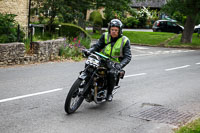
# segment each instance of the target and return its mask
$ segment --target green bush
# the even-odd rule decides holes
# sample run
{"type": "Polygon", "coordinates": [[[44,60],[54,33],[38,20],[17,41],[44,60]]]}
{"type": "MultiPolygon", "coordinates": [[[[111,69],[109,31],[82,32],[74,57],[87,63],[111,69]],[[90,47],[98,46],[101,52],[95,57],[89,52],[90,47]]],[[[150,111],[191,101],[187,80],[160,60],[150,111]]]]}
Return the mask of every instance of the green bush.
{"type": "Polygon", "coordinates": [[[93,11],[90,15],[89,21],[92,23],[93,27],[93,33],[96,33],[96,29],[97,31],[101,31],[101,29],[103,24],[103,20],[102,16],[99,11],[93,11]]]}
{"type": "Polygon", "coordinates": [[[144,12],[142,12],[138,17],[139,21],[138,25],[140,28],[144,28],[146,24],[147,20],[147,14],[144,12]]]}
{"type": "Polygon", "coordinates": [[[94,25],[102,26],[103,22],[103,20],[102,16],[99,11],[93,11],[90,15],[89,22],[90,20],[93,24],[94,25]]]}
{"type": "Polygon", "coordinates": [[[87,39],[91,40],[91,37],[85,30],[78,26],[73,24],[66,23],[62,23],[60,28],[60,32],[61,36],[63,36],[67,38],[67,40],[71,41],[78,36],[82,37],[83,38],[89,38],[87,39]]]}
{"type": "Polygon", "coordinates": [[[7,43],[19,41],[23,41],[23,39],[25,35],[20,29],[20,40],[18,40],[17,34],[18,26],[17,22],[13,19],[17,16],[13,14],[1,14],[0,12],[0,43],[7,43]]]}
{"type": "Polygon", "coordinates": [[[133,17],[128,17],[130,18],[126,18],[123,22],[125,26],[125,27],[130,28],[137,28],[137,26],[139,22],[139,20],[137,18],[133,17]]]}
{"type": "Polygon", "coordinates": [[[184,25],[186,21],[186,16],[185,16],[179,12],[177,11],[173,13],[172,18],[176,20],[182,25],[184,25]]]}

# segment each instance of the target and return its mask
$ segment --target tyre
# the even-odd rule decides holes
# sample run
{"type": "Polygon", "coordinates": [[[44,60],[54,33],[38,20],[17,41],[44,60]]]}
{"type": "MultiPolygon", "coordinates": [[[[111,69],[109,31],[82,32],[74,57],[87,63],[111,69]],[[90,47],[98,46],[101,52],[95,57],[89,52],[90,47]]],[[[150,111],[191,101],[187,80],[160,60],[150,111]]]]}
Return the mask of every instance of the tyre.
{"type": "Polygon", "coordinates": [[[160,28],[159,30],[156,31],[158,32],[162,32],[160,28]]]}
{"type": "Polygon", "coordinates": [[[84,99],[83,97],[79,95],[79,87],[82,82],[82,81],[81,79],[77,79],[72,86],[71,89],[70,89],[65,102],[65,106],[64,109],[65,107],[65,112],[69,114],[74,113],[79,107],[82,103],[84,99]]]}

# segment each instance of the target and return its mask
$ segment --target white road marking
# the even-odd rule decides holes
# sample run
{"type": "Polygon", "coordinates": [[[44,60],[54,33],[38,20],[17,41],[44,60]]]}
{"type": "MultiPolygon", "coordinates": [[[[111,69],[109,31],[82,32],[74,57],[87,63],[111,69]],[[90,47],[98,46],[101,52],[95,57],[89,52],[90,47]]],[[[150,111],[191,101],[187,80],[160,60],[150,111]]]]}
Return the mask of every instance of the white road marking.
{"type": "Polygon", "coordinates": [[[132,47],[134,48],[142,50],[148,49],[150,48],[143,47],[136,46],[132,47]]]}
{"type": "Polygon", "coordinates": [[[195,63],[198,65],[200,65],[200,61],[199,63],[195,63]]]}
{"type": "Polygon", "coordinates": [[[170,54],[174,54],[181,53],[192,52],[196,50],[174,50],[162,51],[148,52],[140,50],[132,49],[133,50],[141,53],[143,54],[134,55],[133,53],[132,57],[144,56],[157,55],[170,54]]]}
{"type": "Polygon", "coordinates": [[[124,78],[133,77],[146,75],[148,73],[138,73],[140,74],[136,74],[124,76],[124,78]]]}
{"type": "Polygon", "coordinates": [[[144,56],[148,56],[153,54],[140,54],[138,55],[132,55],[132,57],[144,56]]]}
{"type": "Polygon", "coordinates": [[[165,69],[165,71],[170,71],[180,69],[189,67],[191,65],[184,65],[186,66],[182,66],[173,68],[165,69]]]}
{"type": "Polygon", "coordinates": [[[63,90],[63,88],[57,88],[57,89],[46,91],[36,93],[24,95],[10,98],[0,100],[0,104],[1,103],[9,101],[16,100],[28,97],[40,95],[54,92],[63,90]]]}

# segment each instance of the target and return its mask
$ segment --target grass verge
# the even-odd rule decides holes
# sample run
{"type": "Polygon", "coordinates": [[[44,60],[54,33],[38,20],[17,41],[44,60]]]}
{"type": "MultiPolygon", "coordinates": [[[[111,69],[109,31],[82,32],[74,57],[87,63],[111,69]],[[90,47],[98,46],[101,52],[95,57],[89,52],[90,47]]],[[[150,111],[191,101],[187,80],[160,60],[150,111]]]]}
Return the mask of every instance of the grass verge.
{"type": "Polygon", "coordinates": [[[158,46],[163,42],[167,40],[167,39],[172,37],[176,34],[172,33],[168,33],[158,32],[145,32],[129,31],[124,31],[123,34],[129,38],[131,42],[131,43],[140,44],[147,44],[151,46],[158,46]]]}
{"type": "Polygon", "coordinates": [[[192,48],[200,48],[200,37],[197,37],[197,33],[194,33],[192,39],[192,43],[188,43],[182,44],[180,43],[181,37],[183,35],[179,34],[181,35],[178,35],[178,37],[171,41],[166,45],[164,46],[169,47],[180,47],[185,48],[183,47],[192,48]]]}
{"type": "MultiPolygon", "coordinates": [[[[181,44],[180,42],[182,34],[177,35],[177,34],[172,33],[158,32],[149,32],[131,31],[125,31],[124,30],[123,35],[127,36],[130,40],[132,44],[144,45],[151,46],[156,46],[173,47],[190,48],[200,48],[200,37],[197,37],[197,33],[195,33],[193,34],[192,43],[186,44],[181,44]]],[[[92,35],[92,39],[99,39],[101,36],[100,32],[94,33],[93,34],[91,30],[87,32],[92,35]]]]}
{"type": "Polygon", "coordinates": [[[200,133],[200,119],[198,119],[182,127],[175,131],[175,133],[200,133]]]}

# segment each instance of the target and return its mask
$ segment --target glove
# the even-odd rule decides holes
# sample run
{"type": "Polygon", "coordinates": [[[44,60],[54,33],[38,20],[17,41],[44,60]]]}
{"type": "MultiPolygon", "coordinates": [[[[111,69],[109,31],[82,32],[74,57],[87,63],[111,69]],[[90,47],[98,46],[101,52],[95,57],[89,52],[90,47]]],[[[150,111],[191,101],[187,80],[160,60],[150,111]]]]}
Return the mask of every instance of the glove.
{"type": "Polygon", "coordinates": [[[84,57],[88,57],[90,54],[89,50],[85,49],[83,49],[82,52],[84,57]]]}
{"type": "Polygon", "coordinates": [[[121,70],[122,69],[120,63],[115,63],[115,67],[117,70],[121,70]]]}

